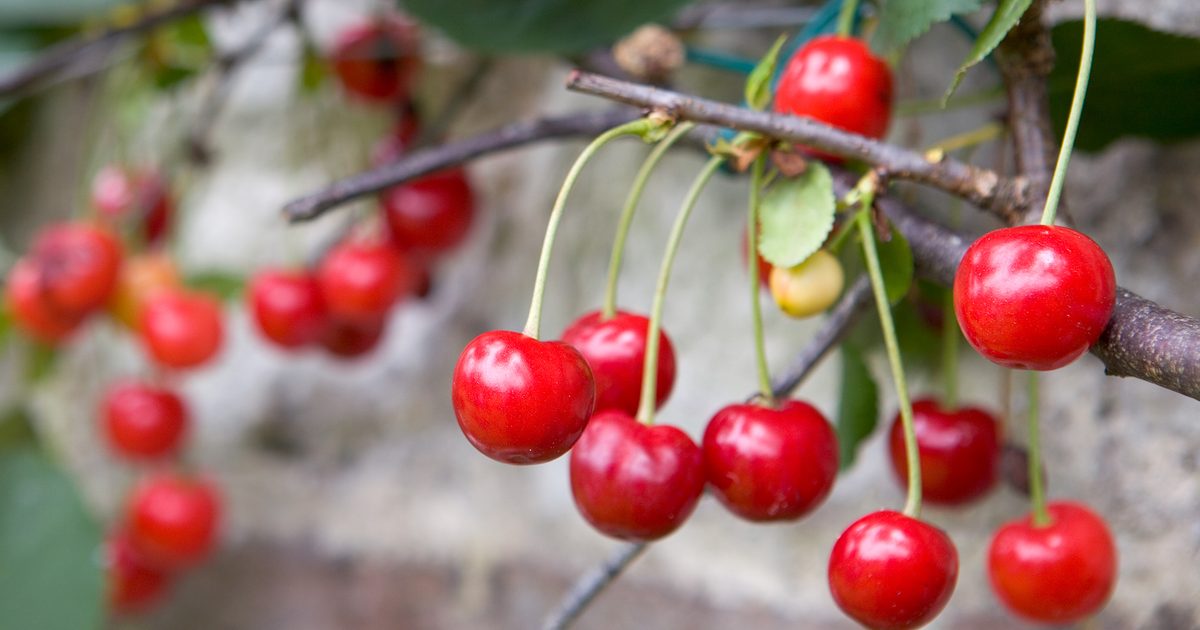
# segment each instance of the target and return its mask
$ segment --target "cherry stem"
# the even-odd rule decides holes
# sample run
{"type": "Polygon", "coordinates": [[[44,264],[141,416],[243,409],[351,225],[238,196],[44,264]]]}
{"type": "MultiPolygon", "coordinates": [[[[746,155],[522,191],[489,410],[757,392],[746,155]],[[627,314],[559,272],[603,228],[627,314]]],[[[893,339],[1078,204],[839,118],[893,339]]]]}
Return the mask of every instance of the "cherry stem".
{"type": "Polygon", "coordinates": [[[774,400],[765,348],[761,302],[761,293],[758,258],[758,243],[759,237],[758,220],[760,197],[765,161],[765,157],[760,155],[752,164],[747,224],[747,253],[750,284],[750,292],[755,354],[759,389],[762,400],[768,404],[774,405],[774,400]]]}
{"type": "Polygon", "coordinates": [[[649,425],[653,424],[656,407],[656,390],[657,372],[660,344],[661,317],[671,270],[685,226],[702,191],[712,176],[724,161],[724,157],[714,156],[706,164],[694,181],[686,196],[670,232],[656,285],[647,336],[640,401],[637,413],[638,422],[649,425]]]}
{"type": "Polygon", "coordinates": [[[1005,134],[1007,127],[999,122],[990,122],[977,128],[945,138],[930,146],[925,151],[926,155],[939,153],[943,155],[954,151],[973,147],[998,138],[1005,134]]]}
{"type": "Polygon", "coordinates": [[[943,407],[949,411],[955,410],[958,405],[958,377],[959,329],[957,322],[952,290],[947,290],[943,297],[942,364],[941,366],[943,385],[943,407]]]}
{"type": "MultiPolygon", "coordinates": [[[[913,416],[890,304],[884,283],[875,240],[875,236],[868,212],[859,212],[853,217],[858,227],[880,321],[899,406],[905,443],[905,450],[908,473],[908,485],[907,498],[903,513],[913,518],[919,518],[922,500],[922,487],[919,455],[915,434],[913,416]]],[[[870,209],[875,195],[874,185],[860,185],[862,209],[870,209]]]]}
{"type": "Polygon", "coordinates": [[[841,37],[850,37],[853,29],[854,20],[857,10],[858,0],[843,0],[838,17],[837,26],[837,35],[841,37]]]}
{"type": "Polygon", "coordinates": [[[595,138],[581,153],[568,172],[556,199],[550,215],[536,274],[530,310],[524,330],[524,334],[535,339],[539,339],[541,312],[544,299],[545,287],[554,241],[568,196],[584,166],[603,145],[616,138],[625,135],[644,134],[652,130],[657,123],[649,119],[643,118],[614,127],[595,138]]]}
{"type": "Polygon", "coordinates": [[[1029,371],[1028,406],[1028,474],[1030,482],[1030,494],[1032,509],[1032,522],[1035,527],[1045,527],[1052,523],[1047,509],[1043,484],[1041,476],[1041,455],[1039,431],[1039,393],[1038,388],[1039,376],[1036,371],[1029,371]]]}
{"type": "Polygon", "coordinates": [[[612,318],[616,312],[617,287],[626,243],[633,217],[650,175],[666,152],[683,136],[695,127],[694,123],[686,122],[678,125],[661,141],[657,144],[647,157],[636,176],[620,217],[610,259],[607,284],[601,319],[606,320],[612,318]]]}
{"type": "Polygon", "coordinates": [[[1078,73],[1070,110],[1064,132],[1064,136],[1051,182],[1041,220],[1041,225],[1053,225],[1066,175],[1067,169],[1077,132],[1085,99],[1092,66],[1096,25],[1096,13],[1095,0],[1084,0],[1085,10],[1082,48],[1078,73]]]}

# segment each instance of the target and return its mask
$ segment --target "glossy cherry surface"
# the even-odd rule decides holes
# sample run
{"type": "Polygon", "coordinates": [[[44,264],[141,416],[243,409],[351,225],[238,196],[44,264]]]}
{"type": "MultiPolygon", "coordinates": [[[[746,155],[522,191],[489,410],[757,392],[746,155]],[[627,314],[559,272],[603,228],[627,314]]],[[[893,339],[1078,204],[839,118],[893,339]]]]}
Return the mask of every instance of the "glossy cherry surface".
{"type": "Polygon", "coordinates": [[[325,305],[331,315],[343,321],[367,324],[377,321],[386,314],[394,304],[414,289],[417,279],[416,268],[403,255],[385,243],[348,240],[333,248],[322,261],[317,272],[317,278],[325,305]]]}
{"type": "Polygon", "coordinates": [[[706,477],[716,496],[730,511],[750,521],[781,521],[798,519],[816,508],[830,494],[838,469],[837,438],[830,424],[817,409],[802,401],[786,400],[776,408],[753,404],[734,404],[721,409],[708,423],[702,442],[706,477]]]}
{"type": "Polygon", "coordinates": [[[252,314],[259,331],[270,341],[284,349],[293,349],[316,343],[328,328],[328,318],[320,288],[315,278],[311,273],[301,270],[265,270],[256,274],[251,281],[248,294],[252,314]]]}
{"type": "MultiPolygon", "coordinates": [[[[592,371],[596,385],[596,411],[620,410],[631,416],[637,413],[644,367],[649,321],[646,317],[623,311],[617,311],[612,318],[604,319],[600,310],[582,315],[563,332],[562,341],[574,347],[583,355],[592,371]]],[[[669,396],[674,384],[676,367],[673,347],[665,332],[660,331],[658,370],[656,374],[656,405],[660,406],[669,396]]]]}
{"type": "Polygon", "coordinates": [[[891,113],[893,89],[891,71],[884,61],[872,54],[866,43],[858,39],[834,36],[821,36],[813,39],[801,46],[791,57],[778,81],[773,106],[776,112],[810,118],[850,132],[873,138],[882,138],[887,132],[891,113]]]}
{"type": "Polygon", "coordinates": [[[645,426],[623,411],[609,410],[595,414],[570,455],[570,475],[572,492],[579,511],[592,526],[609,536],[634,541],[647,541],[662,538],[679,528],[695,509],[704,488],[703,457],[697,445],[680,429],[666,425],[645,426]]]}
{"type": "Polygon", "coordinates": [[[166,289],[153,295],[146,301],[139,320],[139,335],[145,348],[155,362],[165,367],[181,369],[195,367],[205,363],[214,357],[220,349],[224,335],[221,306],[217,300],[205,294],[166,289]]]}
{"type": "Polygon", "coordinates": [[[513,464],[533,464],[553,460],[568,451],[583,432],[593,411],[595,400],[595,384],[591,371],[582,355],[570,345],[556,341],[541,341],[513,331],[491,331],[479,335],[466,346],[457,362],[452,381],[452,402],[459,425],[469,442],[484,454],[498,461],[513,464]]]}
{"type": "Polygon", "coordinates": [[[387,318],[381,317],[373,321],[359,321],[349,322],[334,318],[328,318],[317,342],[333,356],[343,359],[353,359],[366,355],[376,348],[386,332],[387,318]]]}
{"type": "Polygon", "coordinates": [[[166,181],[158,172],[150,169],[142,170],[127,168],[116,165],[110,165],[100,170],[93,179],[91,192],[92,204],[102,216],[113,221],[128,221],[136,225],[142,238],[150,245],[159,242],[166,233],[173,213],[173,204],[166,181]]]}
{"type": "Polygon", "coordinates": [[[108,581],[108,601],[112,611],[121,614],[131,614],[141,612],[161,599],[170,585],[170,575],[165,571],[145,561],[133,547],[125,531],[119,531],[106,542],[106,557],[108,581]]]}
{"type": "Polygon", "coordinates": [[[144,305],[150,297],[162,291],[177,290],[182,286],[182,279],[176,266],[170,257],[160,251],[128,257],[123,264],[113,293],[108,303],[108,310],[111,316],[129,328],[136,328],[144,305]]]}
{"type": "Polygon", "coordinates": [[[414,24],[395,15],[352,26],[339,33],[335,42],[332,57],[335,74],[348,93],[365,101],[383,103],[396,102],[407,98],[415,75],[420,65],[417,28],[414,24]]]}
{"type": "Polygon", "coordinates": [[[849,617],[872,629],[905,629],[923,626],[939,614],[950,598],[955,587],[958,571],[957,551],[946,534],[934,526],[894,511],[884,510],[866,515],[851,525],[836,541],[830,558],[828,575],[831,592],[836,603],[849,617]]]}
{"type": "Polygon", "coordinates": [[[105,230],[86,223],[62,223],[53,225],[42,231],[35,240],[28,257],[39,271],[42,297],[54,311],[81,317],[104,306],[115,288],[122,258],[122,249],[115,236],[105,230]]]}
{"type": "Polygon", "coordinates": [[[834,305],[841,294],[844,286],[844,272],[840,261],[831,252],[821,249],[799,264],[789,268],[774,267],[770,272],[768,285],[773,298],[781,310],[790,316],[798,318],[808,317],[822,313],[834,305]]]}
{"type": "Polygon", "coordinates": [[[1054,226],[1030,225],[995,230],[984,235],[969,247],[958,268],[954,284],[954,301],[957,317],[966,340],[983,356],[1002,366],[1015,369],[1053,370],[1071,363],[1099,339],[1111,315],[1115,302],[1115,275],[1110,261],[1102,249],[1086,235],[1069,228],[1054,226]]]}
{"type": "Polygon", "coordinates": [[[101,404],[101,415],[105,437],[113,451],[124,457],[135,460],[152,460],[171,456],[177,452],[188,427],[187,410],[182,399],[172,391],[145,383],[130,381],[115,384],[109,388],[101,404]]]}
{"type": "MultiPolygon", "coordinates": [[[[982,497],[995,486],[999,476],[1001,448],[1000,426],[996,418],[982,409],[971,407],[960,408],[952,411],[944,409],[934,399],[920,399],[912,403],[914,425],[920,460],[923,499],[927,502],[946,505],[961,505],[982,497]]],[[[908,472],[901,419],[898,413],[893,420],[889,435],[889,452],[893,470],[901,484],[907,485],[908,472]]]]}
{"type": "Polygon", "coordinates": [[[217,541],[221,515],[220,499],[214,487],[208,481],[171,474],[162,474],[143,480],[135,489],[130,499],[127,515],[127,525],[131,543],[140,555],[155,566],[168,569],[181,569],[196,564],[208,556],[217,541]]]}
{"type": "Polygon", "coordinates": [[[1103,519],[1082,504],[1061,500],[1047,505],[1052,522],[1044,527],[1034,526],[1030,516],[1006,524],[996,532],[988,552],[988,572],[994,592],[1009,609],[1026,619],[1049,624],[1070,624],[1084,619],[1098,612],[1108,600],[1115,586],[1117,569],[1117,550],[1112,536],[1103,519]]]}
{"type": "Polygon", "coordinates": [[[22,331],[43,343],[52,345],[62,342],[82,324],[83,317],[75,313],[62,310],[47,296],[41,268],[36,262],[28,258],[20,258],[10,271],[5,286],[5,295],[7,306],[16,324],[22,331]]]}
{"type": "Polygon", "coordinates": [[[382,194],[381,201],[390,236],[394,243],[403,249],[425,254],[434,254],[444,252],[458,245],[468,234],[475,211],[475,199],[464,169],[455,168],[431,174],[388,189],[382,194]]]}

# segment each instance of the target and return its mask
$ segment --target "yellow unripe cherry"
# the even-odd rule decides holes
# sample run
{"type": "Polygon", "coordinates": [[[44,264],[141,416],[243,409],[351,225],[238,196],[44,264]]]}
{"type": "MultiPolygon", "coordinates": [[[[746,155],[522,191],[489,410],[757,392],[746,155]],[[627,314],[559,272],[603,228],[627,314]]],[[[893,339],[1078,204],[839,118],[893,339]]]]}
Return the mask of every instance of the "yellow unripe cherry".
{"type": "Polygon", "coordinates": [[[790,316],[798,318],[808,317],[825,311],[836,302],[844,287],[844,273],[839,260],[832,254],[823,249],[817,251],[807,259],[799,264],[790,268],[774,267],[771,272],[769,280],[770,291],[779,308],[790,316]]]}

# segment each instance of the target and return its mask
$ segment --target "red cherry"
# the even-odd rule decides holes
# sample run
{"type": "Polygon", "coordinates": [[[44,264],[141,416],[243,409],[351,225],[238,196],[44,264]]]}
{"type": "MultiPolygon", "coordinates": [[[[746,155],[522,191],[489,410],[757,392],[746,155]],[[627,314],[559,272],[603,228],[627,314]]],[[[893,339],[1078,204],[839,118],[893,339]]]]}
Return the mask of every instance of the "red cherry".
{"type": "Polygon", "coordinates": [[[1047,505],[1052,522],[1044,527],[1035,526],[1030,516],[1006,524],[997,531],[989,548],[988,571],[993,589],[1001,601],[1012,611],[1033,621],[1051,624],[1071,624],[1097,613],[1109,599],[1116,581],[1117,552],[1111,533],[1101,517],[1079,503],[1060,501],[1047,505]]]}
{"type": "Polygon", "coordinates": [[[48,299],[41,269],[34,261],[27,258],[20,258],[14,265],[9,274],[5,288],[6,302],[15,322],[22,330],[42,343],[54,345],[63,341],[82,323],[82,316],[71,312],[64,312],[48,299]]]}
{"type": "Polygon", "coordinates": [[[140,382],[125,382],[112,386],[108,391],[101,406],[104,431],[110,447],[119,455],[134,460],[152,460],[172,456],[179,448],[187,428],[187,410],[181,398],[172,391],[140,382]]]}
{"type": "MultiPolygon", "coordinates": [[[[596,387],[596,411],[613,409],[623,411],[631,416],[637,413],[644,367],[649,321],[646,317],[618,310],[611,319],[604,320],[600,311],[594,311],[579,318],[563,332],[562,341],[576,348],[586,359],[595,379],[596,387]]],[[[656,376],[656,407],[662,405],[672,390],[676,372],[674,351],[670,340],[665,333],[660,331],[658,368],[656,376]]]]}
{"type": "Polygon", "coordinates": [[[709,421],[703,440],[705,474],[718,499],[735,514],[752,521],[776,521],[795,520],[812,511],[829,495],[838,471],[838,455],[837,438],[830,424],[816,408],[798,400],[786,400],[776,409],[753,404],[733,404],[722,409],[709,421]]]}
{"type": "Polygon", "coordinates": [[[220,499],[214,487],[208,481],[169,474],[164,474],[143,480],[135,489],[129,503],[127,516],[130,539],[135,549],[149,562],[166,569],[179,569],[195,565],[209,555],[217,540],[221,512],[220,499]]]}
{"type": "Polygon", "coordinates": [[[892,107],[892,77],[888,65],[873,54],[863,40],[836,36],[822,36],[808,41],[793,54],[778,81],[773,105],[776,112],[810,118],[847,131],[872,138],[882,138],[887,132],[892,107]]]}
{"type": "Polygon", "coordinates": [[[218,301],[204,294],[165,289],[154,294],[147,298],[139,319],[139,334],[143,344],[153,360],[164,367],[181,369],[195,367],[206,362],[215,356],[220,348],[224,337],[221,307],[218,301]]]}
{"type": "Polygon", "coordinates": [[[348,322],[334,318],[329,319],[326,323],[319,340],[320,345],[336,357],[344,359],[351,359],[363,356],[375,349],[386,331],[387,318],[382,317],[375,321],[369,322],[348,322]]]}
{"type": "Polygon", "coordinates": [[[830,558],[828,577],[833,598],[843,612],[864,626],[876,629],[905,629],[923,626],[939,614],[952,595],[958,574],[958,559],[956,549],[946,534],[936,527],[894,511],[882,510],[864,516],[850,526],[836,541],[830,558]]]}
{"type": "Polygon", "coordinates": [[[386,103],[399,101],[407,98],[413,78],[420,64],[417,28],[413,23],[397,16],[391,16],[350,27],[340,33],[336,40],[332,56],[334,72],[347,92],[367,102],[386,103]]]}
{"type": "Polygon", "coordinates": [[[1111,315],[1115,302],[1115,277],[1112,265],[1102,249],[1086,235],[1066,227],[1029,225],[991,231],[976,241],[968,249],[959,266],[954,282],[954,300],[957,317],[966,339],[983,356],[1002,366],[1015,369],[1053,370],[1071,363],[1099,339],[1111,315]]]}
{"type": "Polygon", "coordinates": [[[704,488],[703,458],[700,449],[684,432],[675,427],[664,425],[646,426],[620,410],[608,410],[595,414],[572,451],[570,458],[571,486],[576,505],[586,520],[599,531],[613,537],[637,541],[655,540],[670,534],[683,524],[695,509],[704,488]]]}
{"type": "Polygon", "coordinates": [[[142,559],[131,543],[127,532],[119,531],[108,540],[106,544],[108,583],[108,600],[112,611],[121,614],[130,614],[143,611],[162,598],[170,584],[170,575],[142,559]]]}
{"type": "Polygon", "coordinates": [[[62,223],[48,227],[37,236],[28,257],[39,270],[43,297],[54,311],[82,317],[104,306],[115,288],[121,264],[122,252],[120,244],[112,234],[95,226],[82,223],[62,223]]]}
{"type": "MultiPolygon", "coordinates": [[[[931,503],[949,505],[961,505],[980,498],[993,488],[998,479],[1001,448],[999,423],[992,415],[979,408],[962,408],[952,411],[942,409],[935,399],[921,399],[912,404],[914,425],[920,460],[923,499],[931,503]]],[[[907,485],[908,472],[901,419],[898,413],[893,421],[889,435],[889,449],[893,469],[900,484],[907,485]]]]}
{"type": "Polygon", "coordinates": [[[328,326],[326,310],[316,278],[307,271],[265,270],[256,274],[250,284],[248,295],[252,313],[259,330],[267,339],[286,349],[293,349],[312,344],[319,340],[328,326]]]}
{"type": "Polygon", "coordinates": [[[582,355],[570,345],[555,341],[541,341],[513,331],[491,331],[479,335],[465,347],[456,365],[452,382],[452,402],[459,425],[467,439],[481,452],[498,461],[514,464],[533,464],[553,460],[569,450],[583,432],[593,411],[595,399],[595,384],[591,371],[582,355]]]}
{"type": "Polygon", "coordinates": [[[158,243],[165,234],[173,212],[173,204],[167,183],[160,173],[154,170],[139,171],[111,165],[100,170],[92,181],[92,203],[102,216],[114,221],[132,220],[139,227],[148,244],[158,243]]]}
{"type": "Polygon", "coordinates": [[[332,316],[347,322],[358,322],[367,325],[382,318],[399,299],[413,290],[417,279],[414,265],[394,249],[385,244],[350,240],[339,244],[326,255],[317,272],[317,278],[327,309],[332,316]]]}
{"type": "Polygon", "coordinates": [[[455,247],[467,236],[474,213],[474,200],[470,184],[463,169],[455,168],[435,173],[388,189],[382,195],[381,201],[392,240],[403,249],[426,253],[440,253],[455,247]]]}

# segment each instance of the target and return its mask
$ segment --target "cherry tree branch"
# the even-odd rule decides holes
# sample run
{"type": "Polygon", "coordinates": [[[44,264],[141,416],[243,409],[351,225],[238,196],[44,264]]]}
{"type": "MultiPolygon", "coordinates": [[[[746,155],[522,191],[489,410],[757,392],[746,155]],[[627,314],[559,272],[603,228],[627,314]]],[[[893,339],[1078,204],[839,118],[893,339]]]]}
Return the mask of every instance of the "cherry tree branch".
{"type": "Polygon", "coordinates": [[[618,578],[631,563],[643,554],[648,547],[648,543],[641,542],[625,544],[614,552],[604,563],[579,579],[563,599],[559,606],[549,615],[542,626],[543,630],[562,630],[569,627],[586,609],[602,591],[618,578]]]}

